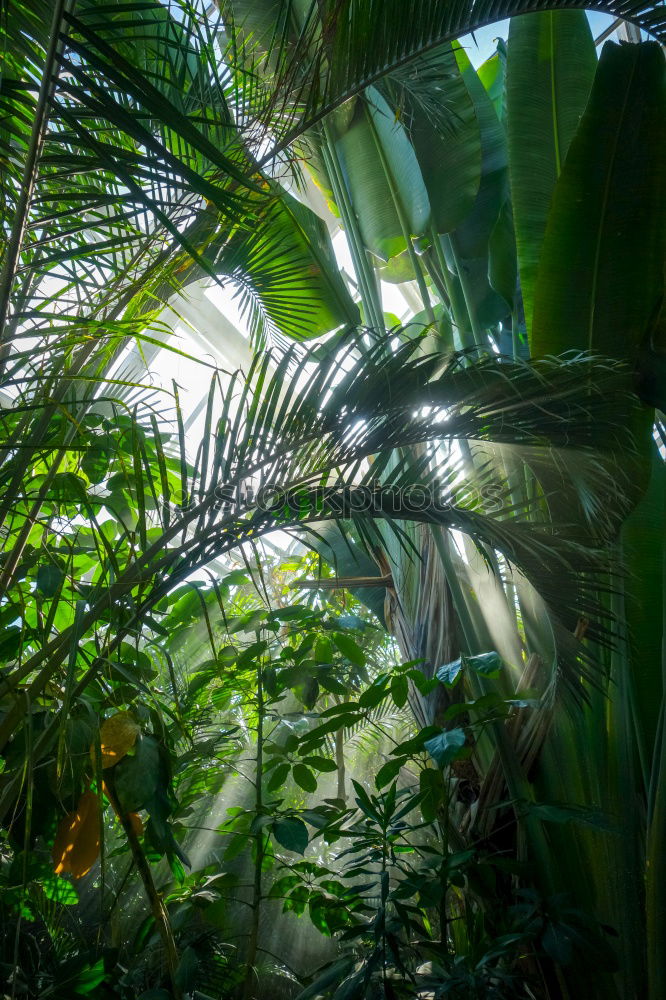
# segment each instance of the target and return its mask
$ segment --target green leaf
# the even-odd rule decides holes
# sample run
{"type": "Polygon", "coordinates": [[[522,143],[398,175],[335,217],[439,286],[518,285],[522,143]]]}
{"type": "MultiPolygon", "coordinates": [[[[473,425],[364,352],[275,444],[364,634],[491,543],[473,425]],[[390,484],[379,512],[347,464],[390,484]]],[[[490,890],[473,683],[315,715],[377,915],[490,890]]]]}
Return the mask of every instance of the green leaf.
{"type": "Polygon", "coordinates": [[[431,823],[437,818],[438,810],[445,797],[445,790],[440,771],[428,766],[421,771],[420,778],[421,810],[424,820],[431,823]]]}
{"type": "Polygon", "coordinates": [[[220,586],[227,587],[240,587],[245,586],[250,583],[250,579],[244,570],[237,569],[232,571],[224,576],[220,581],[220,586]]]}
{"type": "Polygon", "coordinates": [[[49,493],[49,497],[63,502],[72,501],[81,501],[85,500],[87,493],[87,484],[84,479],[70,472],[58,473],[53,477],[49,493]]]}
{"type": "Polygon", "coordinates": [[[408,679],[403,673],[392,677],[391,682],[391,695],[395,705],[401,709],[407,702],[409,690],[408,679]]]}
{"type": "Polygon", "coordinates": [[[481,143],[481,178],[478,192],[471,211],[457,227],[454,234],[457,254],[461,260],[469,261],[485,257],[490,237],[508,192],[506,137],[492,102],[464,50],[455,42],[454,48],[457,61],[474,107],[480,131],[481,143]]]}
{"type": "Polygon", "coordinates": [[[512,18],[510,24],[507,63],[507,128],[509,152],[509,169],[521,286],[527,328],[531,332],[538,265],[553,191],[588,99],[596,68],[596,54],[588,19],[584,11],[562,11],[552,10],[512,18]]]}
{"type": "Polygon", "coordinates": [[[67,879],[54,875],[50,876],[44,876],[39,879],[39,884],[46,898],[63,905],[76,905],[79,901],[79,897],[77,892],[71,882],[67,879]]]}
{"type": "Polygon", "coordinates": [[[232,645],[226,645],[218,651],[217,660],[220,665],[224,667],[232,666],[236,661],[238,654],[238,649],[232,645]]]}
{"type": "Polygon", "coordinates": [[[328,758],[309,756],[305,758],[303,762],[321,772],[326,772],[331,773],[337,770],[337,766],[336,762],[328,758]]]}
{"type": "Polygon", "coordinates": [[[58,567],[51,564],[46,564],[39,567],[36,576],[36,586],[44,596],[49,597],[55,596],[65,576],[64,572],[58,567]]]}
{"type": "Polygon", "coordinates": [[[382,95],[372,85],[366,91],[363,99],[357,99],[351,123],[338,135],[336,146],[344,167],[347,182],[365,245],[380,260],[386,261],[406,250],[406,243],[395,206],[394,193],[398,199],[411,237],[425,234],[430,216],[430,206],[416,155],[404,129],[382,95]],[[381,164],[379,149],[386,162],[388,176],[381,164]]]}
{"type": "Polygon", "coordinates": [[[106,477],[112,453],[111,440],[108,436],[98,440],[94,440],[87,446],[80,463],[81,470],[86,476],[92,485],[99,485],[106,477]]]}
{"type": "Polygon", "coordinates": [[[23,639],[23,633],[22,629],[16,626],[11,626],[8,628],[3,628],[0,640],[0,662],[2,662],[13,659],[18,655],[23,639]]]}
{"type": "Polygon", "coordinates": [[[325,636],[318,636],[315,644],[314,655],[317,662],[321,664],[327,664],[332,662],[333,654],[332,644],[329,638],[325,636]]]}
{"type": "Polygon", "coordinates": [[[359,706],[362,708],[374,708],[384,700],[388,693],[386,678],[381,679],[383,680],[376,681],[369,687],[364,690],[359,698],[359,706]]]}
{"type": "Polygon", "coordinates": [[[456,660],[442,666],[437,671],[436,676],[438,680],[448,686],[454,686],[462,675],[465,669],[471,669],[480,676],[493,677],[498,676],[502,666],[502,659],[496,651],[470,656],[462,656],[456,660]]]}
{"type": "Polygon", "coordinates": [[[463,672],[463,659],[461,657],[456,660],[442,666],[438,668],[436,675],[437,679],[447,686],[454,686],[461,677],[463,672]]]}
{"type": "Polygon", "coordinates": [[[277,820],[273,827],[273,835],[278,843],[286,849],[295,853],[303,854],[308,844],[308,835],[306,826],[301,820],[295,817],[288,817],[277,820]]]}
{"type": "Polygon", "coordinates": [[[576,823],[609,833],[615,832],[616,828],[606,815],[597,809],[582,806],[553,803],[535,802],[527,801],[520,804],[529,814],[535,816],[542,821],[551,823],[560,824],[576,823]]]}
{"type": "Polygon", "coordinates": [[[498,676],[501,670],[502,664],[502,660],[497,652],[493,651],[464,658],[465,665],[470,668],[476,673],[489,678],[498,676]]]}
{"type": "Polygon", "coordinates": [[[514,227],[511,202],[507,199],[504,203],[490,236],[488,250],[488,280],[491,288],[501,296],[505,303],[509,312],[513,312],[517,281],[517,263],[514,227]]]}
{"type": "Polygon", "coordinates": [[[154,795],[160,779],[160,764],[159,745],[153,737],[148,735],[141,735],[137,738],[134,755],[127,754],[113,767],[113,782],[118,801],[125,814],[135,812],[143,808],[154,795]]]}
{"type": "Polygon", "coordinates": [[[273,771],[267,784],[267,789],[270,791],[274,791],[282,785],[286,779],[290,771],[290,764],[284,762],[277,765],[273,771]]]}
{"type": "Polygon", "coordinates": [[[481,142],[479,126],[473,101],[465,84],[451,45],[447,44],[430,53],[426,53],[416,61],[411,74],[427,82],[429,99],[445,120],[438,127],[431,110],[407,94],[405,102],[407,112],[411,117],[410,136],[418,159],[431,208],[433,221],[436,231],[441,234],[451,232],[471,210],[478,192],[481,176],[481,142]]]}
{"type": "Polygon", "coordinates": [[[296,763],[293,768],[293,777],[297,784],[304,790],[311,793],[316,791],[317,787],[317,780],[314,774],[307,766],[302,763],[296,763]]]}
{"type": "Polygon", "coordinates": [[[314,979],[310,985],[297,994],[296,1000],[310,1000],[329,990],[328,988],[336,985],[345,980],[354,966],[355,960],[353,956],[339,959],[333,962],[327,969],[314,979]]]}
{"type": "Polygon", "coordinates": [[[175,982],[180,990],[191,991],[196,984],[200,961],[196,951],[192,946],[188,946],[182,951],[175,975],[175,982]]]}
{"type": "Polygon", "coordinates": [[[69,983],[75,994],[85,996],[89,994],[105,981],[106,977],[106,973],[104,959],[100,958],[94,963],[86,963],[86,966],[78,972],[75,979],[69,983]]]}
{"type": "Polygon", "coordinates": [[[394,759],[388,760],[379,770],[375,777],[375,784],[378,789],[382,788],[395,778],[398,774],[401,768],[408,760],[408,756],[401,756],[394,759]]]}
{"type": "Polygon", "coordinates": [[[571,961],[573,956],[572,937],[571,932],[567,926],[562,924],[557,924],[549,921],[546,929],[542,937],[541,942],[544,950],[551,959],[559,965],[568,965],[571,961]]]}
{"type": "Polygon", "coordinates": [[[633,360],[662,297],[664,252],[666,233],[666,172],[666,64],[659,44],[619,45],[608,41],[603,49],[589,101],[554,191],[538,272],[532,336],[532,354],[557,354],[571,349],[596,351],[612,357],[633,360]]]}
{"type": "Polygon", "coordinates": [[[356,325],[359,320],[358,308],[353,301],[339,270],[326,225],[311,210],[284,191],[280,192],[249,235],[242,229],[231,244],[222,242],[217,270],[237,283],[242,307],[249,313],[251,329],[260,344],[273,327],[286,336],[301,341],[320,336],[343,326],[356,325]]]}
{"type": "Polygon", "coordinates": [[[342,654],[354,665],[358,667],[363,667],[367,661],[364,653],[354,640],[347,634],[340,632],[335,632],[332,637],[335,645],[342,654]]]}
{"type": "Polygon", "coordinates": [[[499,120],[502,121],[505,115],[506,97],[506,77],[507,47],[504,39],[498,38],[496,42],[496,52],[477,68],[477,73],[492,102],[499,120]]]}
{"type": "Polygon", "coordinates": [[[438,681],[437,676],[430,678],[426,678],[420,670],[414,668],[409,670],[407,674],[421,694],[427,695],[437,687],[438,681]]]}
{"type": "Polygon", "coordinates": [[[237,616],[228,620],[227,629],[229,633],[261,631],[260,630],[266,624],[267,614],[264,610],[255,610],[242,615],[237,616]]]}
{"type": "Polygon", "coordinates": [[[434,737],[425,741],[424,746],[427,751],[441,769],[457,758],[465,744],[466,738],[464,730],[460,728],[455,728],[450,730],[444,731],[434,737]]]}

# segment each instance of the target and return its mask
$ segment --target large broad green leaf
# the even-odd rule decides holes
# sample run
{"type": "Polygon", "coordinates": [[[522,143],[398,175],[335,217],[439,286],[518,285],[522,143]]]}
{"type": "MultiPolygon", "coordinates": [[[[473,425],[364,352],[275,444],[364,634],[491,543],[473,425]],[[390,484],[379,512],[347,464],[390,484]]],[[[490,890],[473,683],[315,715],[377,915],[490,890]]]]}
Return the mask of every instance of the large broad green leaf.
{"type": "Polygon", "coordinates": [[[506,42],[499,37],[496,41],[496,52],[483,63],[477,70],[478,75],[492,101],[498,117],[502,122],[506,111],[506,72],[507,50],[506,42]]]}
{"type": "Polygon", "coordinates": [[[474,106],[480,131],[481,145],[481,179],[478,193],[471,211],[455,231],[457,251],[461,257],[467,259],[485,255],[490,236],[506,198],[508,185],[507,176],[507,150],[504,130],[498,118],[490,98],[464,50],[456,43],[454,50],[464,83],[474,106]]]}
{"type": "Polygon", "coordinates": [[[512,311],[517,282],[517,265],[514,223],[511,202],[507,199],[501,209],[489,240],[488,267],[488,280],[492,289],[500,295],[507,304],[509,310],[512,311]]]}
{"type": "MultiPolygon", "coordinates": [[[[492,101],[463,49],[456,42],[453,47],[463,80],[474,106],[480,132],[481,148],[481,178],[478,192],[472,208],[450,236],[450,244],[444,247],[450,270],[459,274],[463,285],[465,304],[473,318],[472,326],[488,327],[505,318],[510,311],[513,298],[513,289],[507,292],[506,267],[504,276],[499,280],[500,269],[491,266],[489,258],[491,241],[508,196],[507,151],[504,129],[498,118],[492,101]],[[497,280],[502,294],[497,292],[491,283],[491,274],[493,282],[497,280]]],[[[510,258],[515,252],[506,223],[511,215],[505,213],[495,244],[500,245],[510,258]],[[503,237],[509,234],[508,244],[503,237]]]]}
{"type": "Polygon", "coordinates": [[[400,217],[401,212],[409,235],[417,238],[426,232],[430,219],[430,205],[416,155],[404,128],[381,94],[374,88],[369,88],[365,99],[357,102],[350,122],[338,135],[336,146],[342,163],[346,181],[365,245],[375,256],[385,261],[404,251],[407,246],[400,217]]]}
{"type": "Polygon", "coordinates": [[[113,778],[115,792],[120,806],[124,814],[135,812],[144,807],[153,796],[157,787],[160,776],[159,746],[154,738],[145,734],[137,740],[135,753],[131,756],[127,755],[114,767],[113,778]]]}
{"type": "Polygon", "coordinates": [[[460,728],[454,728],[443,732],[425,741],[424,748],[440,767],[444,767],[460,756],[461,751],[465,744],[466,738],[464,730],[460,728]]]}
{"type": "Polygon", "coordinates": [[[296,817],[284,817],[276,821],[273,827],[273,835],[276,841],[282,846],[288,850],[297,853],[303,854],[308,844],[308,834],[306,826],[301,820],[296,817]]]}
{"type": "Polygon", "coordinates": [[[589,349],[619,358],[633,358],[661,299],[663,287],[666,137],[666,83],[664,55],[656,43],[619,46],[610,42],[605,45],[587,107],[555,189],[538,272],[531,346],[534,355],[556,354],[569,349],[589,349]]]}
{"type": "Polygon", "coordinates": [[[512,19],[510,26],[507,66],[507,122],[510,177],[522,293],[527,327],[531,329],[537,269],[553,190],[588,99],[596,68],[595,48],[587,17],[583,11],[544,11],[512,19]]]}
{"type": "Polygon", "coordinates": [[[413,64],[418,84],[416,95],[411,97],[408,88],[405,100],[410,134],[421,170],[431,206],[433,222],[438,232],[443,234],[452,231],[471,210],[478,192],[481,174],[481,139],[474,103],[464,82],[452,47],[448,44],[430,54],[424,55],[413,64]]]}

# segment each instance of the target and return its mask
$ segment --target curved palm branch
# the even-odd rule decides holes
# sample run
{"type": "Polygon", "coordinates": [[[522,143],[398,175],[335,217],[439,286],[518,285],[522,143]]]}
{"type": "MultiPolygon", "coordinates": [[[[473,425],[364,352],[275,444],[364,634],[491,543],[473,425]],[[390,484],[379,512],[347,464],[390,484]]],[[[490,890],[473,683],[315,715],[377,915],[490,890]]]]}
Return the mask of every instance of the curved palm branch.
{"type": "MultiPolygon", "coordinates": [[[[598,448],[621,442],[620,400],[633,407],[626,371],[620,365],[579,357],[563,362],[518,363],[486,358],[475,363],[418,354],[418,344],[406,344],[393,352],[382,342],[361,358],[354,339],[335,358],[316,366],[314,352],[295,349],[277,359],[270,353],[258,356],[247,378],[239,373],[218,403],[215,432],[203,444],[193,471],[181,454],[180,496],[174,504],[159,433],[152,441],[139,424],[124,418],[124,448],[110,472],[124,465],[127,502],[136,512],[112,546],[100,526],[100,512],[113,506],[119,471],[95,488],[63,482],[42,492],[43,515],[35,522],[44,533],[43,550],[61,558],[53,516],[66,484],[69,515],[84,514],[95,531],[100,560],[94,583],[85,584],[73,574],[65,581],[71,601],[85,601],[75,623],[58,631],[53,621],[47,638],[25,622],[21,659],[0,686],[13,703],[0,725],[0,739],[4,744],[19,723],[26,700],[12,695],[24,683],[30,699],[61,674],[81,638],[93,634],[104,655],[87,656],[87,668],[70,683],[70,698],[83,691],[126,635],[146,627],[146,617],[162,597],[195,570],[224,553],[277,529],[315,532],[321,520],[356,520],[370,537],[376,521],[416,520],[466,532],[484,552],[499,551],[540,591],[556,631],[564,641],[562,667],[574,687],[580,674],[572,632],[581,615],[591,619],[591,634],[600,639],[606,616],[593,595],[606,565],[602,537],[591,535],[587,546],[569,538],[566,525],[530,523],[512,505],[493,515],[463,489],[437,444],[448,441],[509,441],[527,444],[532,451],[574,446],[597,470],[601,491],[608,490],[611,474],[599,466],[598,448]],[[434,502],[415,508],[405,488],[416,485],[440,488],[434,502]],[[416,451],[389,475],[387,456],[399,447],[416,451]],[[153,528],[146,514],[149,497],[154,497],[153,528]],[[614,399],[614,416],[607,405],[614,399]]],[[[3,499],[24,511],[31,504],[29,495],[3,499]]],[[[18,569],[8,581],[9,595],[25,574],[18,569]]],[[[76,423],[77,403],[69,411],[76,423]]]]}
{"type": "MultiPolygon", "coordinates": [[[[238,47],[240,60],[273,81],[274,94],[270,112],[284,122],[292,121],[270,155],[285,149],[338,108],[372,84],[400,70],[422,54],[483,26],[503,19],[540,10],[554,9],[552,4],[530,0],[504,0],[500,4],[486,0],[451,0],[436,3],[426,0],[316,0],[298,21],[288,0],[277,4],[270,2],[249,3],[245,0],[221,0],[220,6],[230,27],[243,41],[238,47]]],[[[666,31],[666,17],[663,6],[650,0],[614,0],[593,4],[578,0],[557,3],[557,9],[596,9],[630,21],[662,40],[666,31]]]]}

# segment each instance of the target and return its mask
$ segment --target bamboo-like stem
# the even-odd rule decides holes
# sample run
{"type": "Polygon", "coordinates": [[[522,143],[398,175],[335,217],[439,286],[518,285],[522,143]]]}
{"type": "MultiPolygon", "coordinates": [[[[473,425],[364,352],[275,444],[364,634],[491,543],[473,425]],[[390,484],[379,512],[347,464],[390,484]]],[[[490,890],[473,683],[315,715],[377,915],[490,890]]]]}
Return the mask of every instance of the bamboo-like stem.
{"type": "Polygon", "coordinates": [[[446,292],[450,305],[452,316],[457,332],[460,349],[472,349],[475,345],[474,337],[470,337],[467,325],[463,320],[456,305],[456,296],[451,285],[451,276],[445,259],[441,241],[444,237],[440,236],[434,228],[431,231],[431,240],[446,292]]]}
{"type": "Polygon", "coordinates": [[[465,301],[474,338],[474,342],[473,346],[479,348],[486,346],[486,342],[483,329],[480,325],[473,302],[472,295],[468,280],[461,262],[458,250],[456,237],[451,234],[444,237],[447,241],[456,269],[461,285],[465,301]]]}
{"type": "Polygon", "coordinates": [[[324,132],[326,142],[321,147],[325,165],[328,171],[335,198],[341,213],[344,228],[357,277],[363,305],[371,325],[375,328],[377,335],[381,335],[385,329],[381,304],[379,299],[374,271],[369,263],[352,202],[349,196],[339,163],[333,135],[329,127],[325,125],[324,132]]]}

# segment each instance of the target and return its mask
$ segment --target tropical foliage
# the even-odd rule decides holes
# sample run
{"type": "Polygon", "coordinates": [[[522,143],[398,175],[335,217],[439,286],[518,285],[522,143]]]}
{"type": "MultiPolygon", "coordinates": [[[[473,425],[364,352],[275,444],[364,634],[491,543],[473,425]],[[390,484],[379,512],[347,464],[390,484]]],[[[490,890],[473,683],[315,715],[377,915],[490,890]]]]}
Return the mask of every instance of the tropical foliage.
{"type": "Polygon", "coordinates": [[[0,273],[0,621],[0,975],[6,996],[313,998],[481,997],[661,998],[666,990],[663,842],[666,813],[663,663],[664,166],[666,150],[664,7],[647,2],[603,6],[653,35],[642,43],[595,47],[585,12],[523,3],[427,3],[422,0],[222,3],[10,0],[3,9],[0,139],[3,243],[0,273]],[[152,388],[149,361],[159,352],[192,362],[173,332],[201,285],[231,289],[250,334],[241,371],[200,360],[202,433],[193,439],[180,385],[152,388]],[[510,16],[508,36],[477,70],[459,38],[476,27],[510,16]],[[330,233],[342,227],[354,274],[340,272],[330,233]],[[399,317],[384,305],[394,284],[412,307],[399,317]]]}

